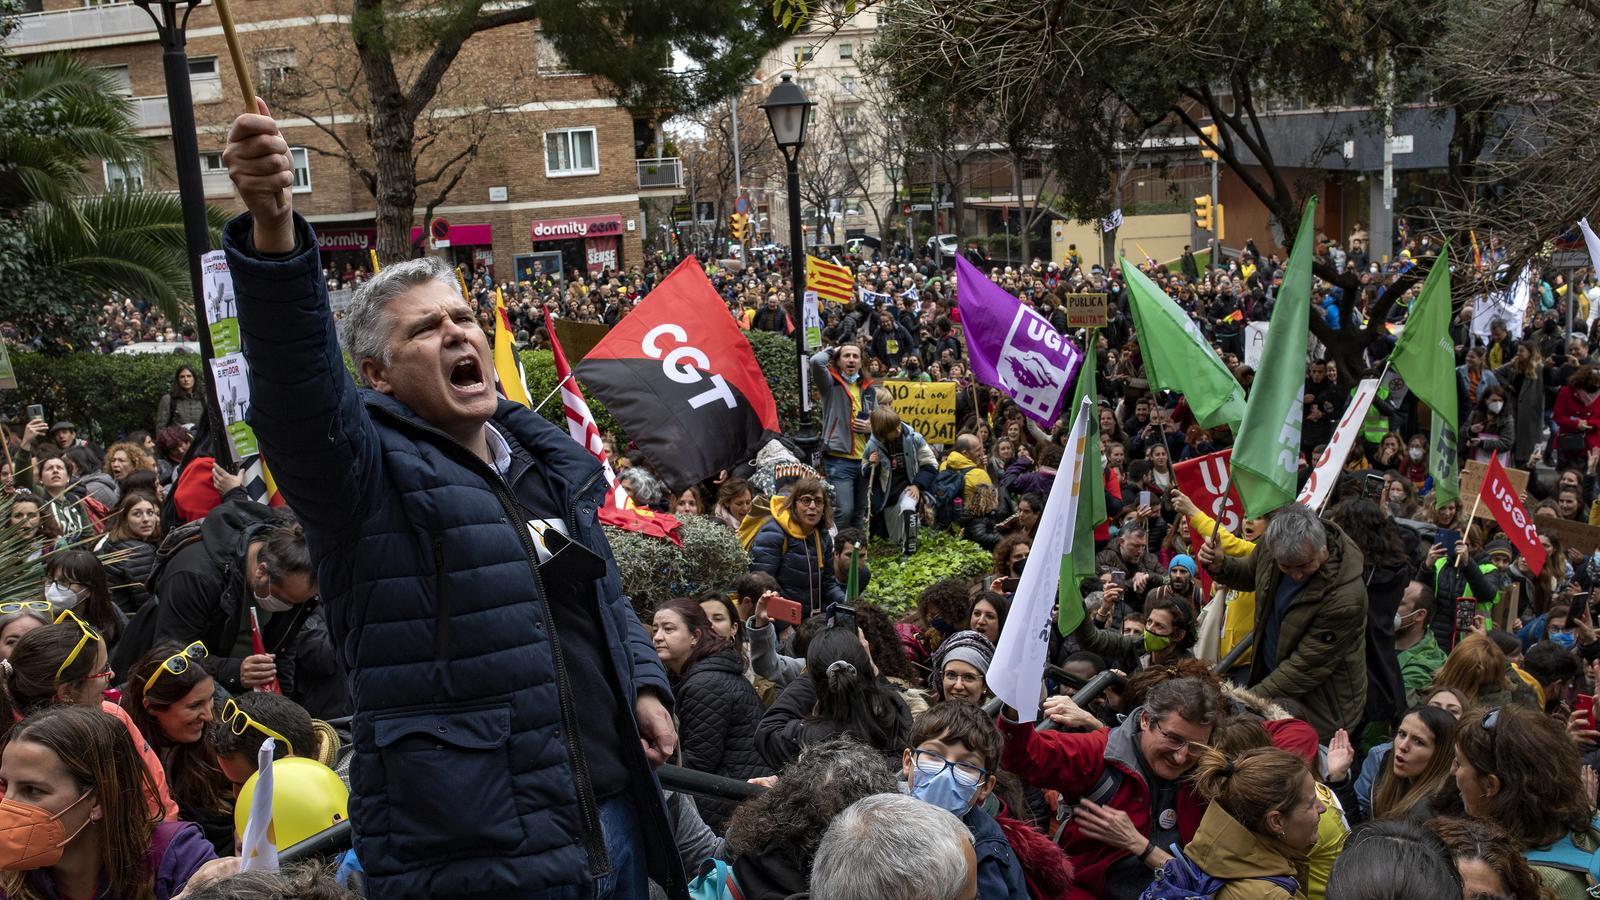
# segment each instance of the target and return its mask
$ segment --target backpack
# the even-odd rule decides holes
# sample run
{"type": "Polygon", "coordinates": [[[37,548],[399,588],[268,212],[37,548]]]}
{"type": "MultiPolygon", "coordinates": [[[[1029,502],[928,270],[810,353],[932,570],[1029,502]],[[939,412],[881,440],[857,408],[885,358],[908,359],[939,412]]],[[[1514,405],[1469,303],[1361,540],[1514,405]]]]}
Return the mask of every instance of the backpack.
{"type": "Polygon", "coordinates": [[[146,590],[152,594],[156,594],[156,586],[170,561],[179,551],[203,538],[201,531],[204,518],[182,524],[167,534],[156,550],[149,577],[145,585],[146,590]]]}
{"type": "Polygon", "coordinates": [[[934,480],[931,491],[936,524],[942,527],[954,523],[961,515],[966,474],[976,466],[968,466],[963,468],[948,467],[938,472],[934,480]]]}
{"type": "Polygon", "coordinates": [[[720,859],[712,858],[702,865],[702,872],[688,883],[688,896],[693,900],[745,900],[745,896],[738,886],[734,877],[732,866],[720,859]]]}
{"type": "MultiPolygon", "coordinates": [[[[1216,878],[1206,873],[1186,857],[1175,843],[1170,850],[1172,857],[1155,874],[1153,883],[1141,894],[1140,900],[1207,900],[1214,897],[1228,884],[1229,880],[1216,878]]],[[[1292,897],[1298,892],[1298,883],[1295,878],[1284,876],[1267,876],[1248,879],[1269,882],[1283,889],[1292,897]]]]}
{"type": "MultiPolygon", "coordinates": [[[[1591,885],[1600,884],[1600,850],[1584,850],[1574,843],[1572,833],[1568,834],[1545,848],[1528,849],[1523,855],[1530,865],[1572,872],[1585,876],[1591,885]]],[[[1600,817],[1596,817],[1591,826],[1596,830],[1600,830],[1600,817]]]]}

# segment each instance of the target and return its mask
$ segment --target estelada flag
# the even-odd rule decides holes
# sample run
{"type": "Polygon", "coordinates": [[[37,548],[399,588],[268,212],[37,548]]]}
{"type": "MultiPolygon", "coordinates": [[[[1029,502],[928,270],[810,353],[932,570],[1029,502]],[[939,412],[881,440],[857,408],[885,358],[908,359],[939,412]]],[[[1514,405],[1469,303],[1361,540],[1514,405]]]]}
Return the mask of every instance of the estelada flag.
{"type": "Polygon", "coordinates": [[[766,434],[780,431],[775,402],[749,342],[692,256],[684,261],[605,336],[577,365],[575,373],[592,394],[599,398],[655,469],[674,489],[691,485],[749,458],[766,434]]]}
{"type": "Polygon", "coordinates": [[[807,254],[806,259],[806,288],[811,291],[815,291],[821,299],[839,303],[848,303],[855,298],[855,279],[848,268],[807,254]]]}

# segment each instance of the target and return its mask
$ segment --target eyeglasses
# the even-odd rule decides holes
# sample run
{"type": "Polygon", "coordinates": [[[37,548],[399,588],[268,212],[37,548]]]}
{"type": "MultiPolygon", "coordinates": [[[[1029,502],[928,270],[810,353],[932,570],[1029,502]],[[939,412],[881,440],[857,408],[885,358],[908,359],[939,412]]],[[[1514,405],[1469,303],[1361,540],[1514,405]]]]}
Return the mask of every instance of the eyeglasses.
{"type": "Polygon", "coordinates": [[[191,661],[195,662],[207,658],[208,652],[202,641],[195,641],[178,653],[168,657],[154,670],[144,684],[144,692],[148,693],[164,671],[176,676],[184,674],[190,667],[191,661]]]}
{"type": "Polygon", "coordinates": [[[238,706],[235,700],[230,699],[225,702],[222,713],[221,722],[228,727],[235,736],[243,735],[247,728],[252,728],[274,739],[283,745],[289,756],[296,756],[292,743],[277,732],[261,724],[238,706]]]}
{"type": "Polygon", "coordinates": [[[822,502],[822,498],[811,495],[802,495],[794,499],[794,505],[820,505],[822,502]]]}
{"type": "Polygon", "coordinates": [[[54,620],[54,624],[61,624],[69,619],[80,628],[82,635],[71,651],[58,669],[55,678],[55,683],[59,685],[65,672],[72,664],[90,641],[101,642],[102,638],[99,633],[77,616],[71,609],[64,611],[54,620]]]}
{"type": "Polygon", "coordinates": [[[1160,736],[1170,749],[1176,750],[1185,748],[1192,743],[1188,739],[1170,732],[1161,726],[1157,721],[1146,714],[1146,721],[1150,728],[1160,736]]]}
{"type": "Polygon", "coordinates": [[[928,777],[936,777],[948,769],[952,769],[957,780],[969,787],[976,787],[989,775],[988,769],[967,763],[960,763],[950,760],[935,752],[918,749],[913,751],[913,762],[919,772],[928,777]]]}
{"type": "Polygon", "coordinates": [[[9,615],[24,611],[30,611],[48,614],[53,611],[53,606],[49,601],[41,600],[34,600],[30,601],[8,601],[0,604],[0,615],[9,615]]]}

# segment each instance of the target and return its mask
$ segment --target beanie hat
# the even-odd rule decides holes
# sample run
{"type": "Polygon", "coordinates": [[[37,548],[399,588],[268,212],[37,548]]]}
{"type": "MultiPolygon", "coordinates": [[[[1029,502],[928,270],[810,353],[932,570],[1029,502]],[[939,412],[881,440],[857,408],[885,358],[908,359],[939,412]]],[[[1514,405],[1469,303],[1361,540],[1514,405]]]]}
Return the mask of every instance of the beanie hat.
{"type": "Polygon", "coordinates": [[[1184,554],[1177,554],[1171,560],[1168,565],[1168,570],[1179,567],[1183,567],[1190,575],[1195,574],[1197,569],[1195,561],[1188,555],[1184,554]]]}
{"type": "Polygon", "coordinates": [[[937,695],[942,695],[942,673],[946,663],[952,660],[964,662],[978,670],[980,674],[986,675],[994,655],[994,647],[987,637],[976,631],[964,630],[952,634],[941,643],[931,659],[931,670],[928,681],[930,689],[937,695]]]}
{"type": "Polygon", "coordinates": [[[1497,553],[1502,554],[1509,558],[1515,556],[1511,543],[1506,539],[1502,537],[1497,537],[1487,543],[1485,550],[1487,554],[1492,555],[1497,553]]]}

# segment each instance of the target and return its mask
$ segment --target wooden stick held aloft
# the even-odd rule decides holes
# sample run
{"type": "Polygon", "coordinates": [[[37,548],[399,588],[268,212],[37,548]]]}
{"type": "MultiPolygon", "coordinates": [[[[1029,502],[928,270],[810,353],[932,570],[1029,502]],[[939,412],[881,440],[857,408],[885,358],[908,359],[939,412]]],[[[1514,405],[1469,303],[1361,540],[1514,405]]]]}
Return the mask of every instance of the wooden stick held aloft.
{"type": "Polygon", "coordinates": [[[238,40],[228,0],[215,0],[215,7],[222,26],[224,36],[243,98],[244,111],[249,114],[257,114],[256,97],[250,70],[238,40]]]}

